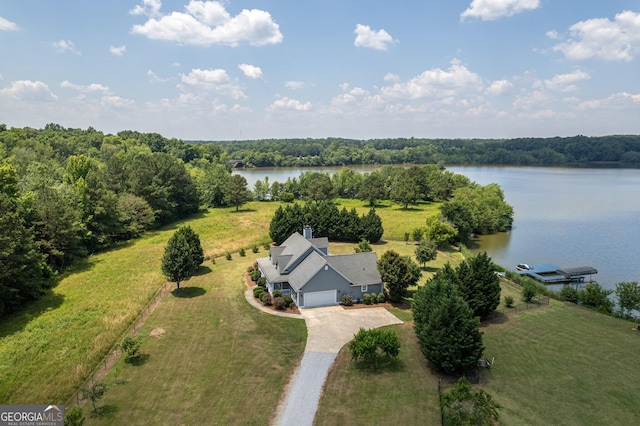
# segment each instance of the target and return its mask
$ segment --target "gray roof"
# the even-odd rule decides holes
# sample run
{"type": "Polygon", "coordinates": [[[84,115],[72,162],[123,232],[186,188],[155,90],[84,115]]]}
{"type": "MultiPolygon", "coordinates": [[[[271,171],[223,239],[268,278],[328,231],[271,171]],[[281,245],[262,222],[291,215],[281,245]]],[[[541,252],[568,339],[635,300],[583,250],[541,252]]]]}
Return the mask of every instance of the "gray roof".
{"type": "Polygon", "coordinates": [[[277,282],[287,282],[287,276],[282,276],[278,271],[269,258],[258,258],[257,261],[260,269],[266,277],[267,281],[272,283],[277,282]]]}
{"type": "Polygon", "coordinates": [[[288,281],[292,288],[298,291],[328,263],[323,256],[314,251],[309,254],[292,272],[288,274],[288,281]]]}
{"type": "Polygon", "coordinates": [[[382,279],[377,267],[377,254],[373,252],[360,253],[331,256],[327,256],[326,260],[329,265],[343,276],[354,285],[365,285],[380,284],[382,279]]]}
{"type": "Polygon", "coordinates": [[[382,280],[377,267],[377,256],[375,252],[371,252],[331,256],[328,255],[328,239],[323,237],[307,240],[297,232],[288,237],[280,246],[270,248],[270,258],[264,258],[258,259],[258,263],[267,280],[272,283],[277,282],[288,282],[297,292],[327,264],[353,286],[380,284],[382,280]]]}

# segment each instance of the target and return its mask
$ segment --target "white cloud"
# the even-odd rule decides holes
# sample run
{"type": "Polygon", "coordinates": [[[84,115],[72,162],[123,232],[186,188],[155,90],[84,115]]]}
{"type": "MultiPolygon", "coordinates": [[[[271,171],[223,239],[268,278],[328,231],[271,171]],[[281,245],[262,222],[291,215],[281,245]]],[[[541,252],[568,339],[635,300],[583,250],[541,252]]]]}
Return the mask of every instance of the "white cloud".
{"type": "Polygon", "coordinates": [[[59,41],[50,43],[50,44],[54,49],[60,53],[64,53],[69,52],[77,55],[81,55],[81,52],[76,49],[74,44],[72,41],[68,40],[61,40],[59,41]]]}
{"type": "Polygon", "coordinates": [[[590,75],[586,72],[579,70],[573,71],[575,72],[564,74],[559,74],[550,79],[544,81],[544,86],[551,90],[554,90],[564,92],[573,91],[577,89],[574,83],[579,81],[586,80],[590,79],[590,75]]]}
{"type": "Polygon", "coordinates": [[[19,80],[11,83],[12,84],[8,87],[0,89],[0,98],[6,97],[12,100],[21,101],[49,101],[56,100],[57,96],[52,93],[49,88],[48,85],[40,81],[19,80]]]}
{"type": "Polygon", "coordinates": [[[389,82],[396,82],[400,80],[399,76],[390,72],[384,76],[383,80],[389,82]]]}
{"type": "Polygon", "coordinates": [[[0,16],[0,31],[15,31],[19,30],[19,29],[18,25],[0,16]]]}
{"type": "Polygon", "coordinates": [[[251,65],[242,63],[244,64],[238,64],[238,68],[243,72],[246,77],[253,79],[262,79],[263,75],[261,68],[251,65]]]}
{"type": "Polygon", "coordinates": [[[149,76],[152,83],[161,83],[169,81],[170,80],[166,78],[162,78],[153,71],[152,70],[148,70],[147,72],[147,76],[149,76]]]}
{"type": "Polygon", "coordinates": [[[378,50],[387,50],[389,44],[393,44],[397,42],[393,39],[389,33],[382,29],[378,31],[373,30],[367,25],[357,24],[354,32],[356,36],[353,46],[370,48],[378,50]]]}
{"type": "Polygon", "coordinates": [[[602,109],[623,108],[631,105],[640,106],[640,93],[634,95],[626,92],[621,92],[610,95],[606,98],[602,99],[591,100],[580,103],[578,109],[582,110],[591,109],[602,109]]]}
{"type": "Polygon", "coordinates": [[[496,96],[503,96],[511,93],[513,87],[513,83],[505,79],[500,80],[493,81],[485,91],[486,94],[496,96]]]}
{"type": "Polygon", "coordinates": [[[296,90],[300,89],[304,87],[304,82],[291,80],[284,83],[285,87],[292,90],[296,90]]]}
{"type": "Polygon", "coordinates": [[[267,108],[268,111],[290,111],[305,112],[311,110],[312,106],[311,102],[307,101],[308,102],[303,103],[298,100],[285,97],[278,99],[271,104],[267,108]]]}
{"type": "Polygon", "coordinates": [[[116,56],[122,56],[126,51],[127,50],[125,45],[118,47],[110,46],[109,50],[111,54],[115,55],[116,56]]]}
{"type": "Polygon", "coordinates": [[[503,17],[509,17],[527,10],[532,10],[537,9],[540,5],[540,0],[473,0],[469,6],[460,16],[462,21],[466,18],[478,18],[482,20],[494,20],[503,17]]]}
{"type": "Polygon", "coordinates": [[[477,91],[482,89],[482,81],[479,75],[470,71],[464,66],[458,63],[455,59],[451,64],[449,70],[443,70],[438,68],[425,71],[421,74],[405,83],[398,83],[382,88],[381,92],[384,96],[392,98],[417,99],[431,97],[443,97],[459,95],[471,91],[477,91]]]}
{"type": "Polygon", "coordinates": [[[151,39],[173,41],[184,44],[206,46],[217,44],[224,44],[236,47],[243,40],[254,46],[280,43],[283,39],[279,26],[266,11],[255,9],[250,10],[244,9],[237,15],[232,17],[225,9],[223,4],[218,1],[201,1],[191,0],[185,8],[186,13],[178,12],[173,12],[167,15],[151,17],[148,21],[141,25],[134,25],[131,33],[143,35],[151,39]]]}
{"type": "Polygon", "coordinates": [[[246,96],[238,85],[231,81],[226,71],[222,69],[209,69],[205,70],[199,69],[194,69],[187,75],[181,73],[181,81],[188,85],[193,86],[200,90],[210,90],[227,95],[235,99],[246,98],[246,96]]]}
{"type": "Polygon", "coordinates": [[[546,34],[547,38],[554,40],[556,40],[560,38],[560,34],[558,32],[554,30],[549,30],[551,31],[547,31],[546,34]]]}
{"type": "Polygon", "coordinates": [[[133,8],[129,13],[133,15],[141,15],[153,17],[157,17],[160,16],[161,0],[142,0],[142,5],[138,5],[133,8]]]}
{"type": "Polygon", "coordinates": [[[89,93],[96,92],[109,93],[109,88],[97,83],[93,83],[86,86],[75,84],[65,80],[59,85],[64,88],[69,88],[77,91],[83,93],[89,93]]]}
{"type": "Polygon", "coordinates": [[[596,18],[578,22],[569,28],[570,36],[567,40],[554,46],[552,50],[562,52],[567,58],[575,60],[584,60],[594,58],[599,58],[605,60],[617,60],[632,61],[640,51],[640,14],[630,11],[624,11],[615,15],[614,21],[604,18],[596,18]]]}

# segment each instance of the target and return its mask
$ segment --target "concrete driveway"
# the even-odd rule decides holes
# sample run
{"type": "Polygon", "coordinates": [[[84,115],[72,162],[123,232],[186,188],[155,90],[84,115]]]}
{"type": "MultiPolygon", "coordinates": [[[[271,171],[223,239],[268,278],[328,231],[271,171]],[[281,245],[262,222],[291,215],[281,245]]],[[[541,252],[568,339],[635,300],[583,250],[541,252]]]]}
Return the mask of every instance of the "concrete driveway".
{"type": "Polygon", "coordinates": [[[368,329],[381,327],[387,325],[403,323],[399,319],[382,307],[355,309],[345,309],[340,306],[332,306],[320,308],[301,309],[301,313],[306,322],[308,330],[308,336],[304,355],[300,365],[297,369],[278,407],[275,424],[282,426],[301,426],[312,425],[317,410],[322,388],[330,368],[341,348],[353,338],[360,328],[368,329]]]}

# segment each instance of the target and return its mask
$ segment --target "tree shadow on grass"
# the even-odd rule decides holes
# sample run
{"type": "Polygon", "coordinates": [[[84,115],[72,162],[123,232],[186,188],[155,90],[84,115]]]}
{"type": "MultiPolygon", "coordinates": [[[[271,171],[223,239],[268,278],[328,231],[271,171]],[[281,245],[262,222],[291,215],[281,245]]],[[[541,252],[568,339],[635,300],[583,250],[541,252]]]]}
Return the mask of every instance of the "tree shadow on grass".
{"type": "Polygon", "coordinates": [[[29,303],[21,309],[2,318],[0,325],[0,338],[11,335],[22,330],[32,321],[52,310],[59,308],[64,303],[64,295],[55,293],[51,290],[47,290],[44,296],[39,299],[29,303]]]}
{"type": "Polygon", "coordinates": [[[127,358],[125,359],[125,363],[133,366],[140,366],[146,363],[150,358],[150,354],[143,353],[141,353],[132,358],[127,358]]]}
{"type": "Polygon", "coordinates": [[[197,269],[193,275],[194,276],[198,276],[207,274],[211,272],[212,272],[211,268],[207,266],[203,265],[200,265],[197,269]]]}
{"type": "Polygon", "coordinates": [[[207,291],[203,288],[199,287],[184,287],[177,289],[175,289],[171,292],[174,297],[185,298],[192,298],[204,295],[207,291]]]}
{"type": "Polygon", "coordinates": [[[434,274],[440,270],[440,268],[433,267],[429,266],[424,266],[426,267],[421,267],[421,271],[429,273],[434,274]]]}
{"type": "Polygon", "coordinates": [[[405,370],[406,366],[404,362],[396,357],[391,357],[383,356],[378,359],[377,368],[374,365],[372,361],[364,360],[360,360],[356,361],[355,366],[358,371],[364,372],[370,374],[379,374],[387,372],[400,372],[405,370]]]}
{"type": "MultiPolygon", "coordinates": [[[[108,404],[97,407],[95,412],[91,409],[89,416],[92,418],[109,419],[113,418],[115,414],[119,411],[119,407],[113,404],[108,404]]],[[[90,407],[90,403],[87,405],[90,407]]]]}

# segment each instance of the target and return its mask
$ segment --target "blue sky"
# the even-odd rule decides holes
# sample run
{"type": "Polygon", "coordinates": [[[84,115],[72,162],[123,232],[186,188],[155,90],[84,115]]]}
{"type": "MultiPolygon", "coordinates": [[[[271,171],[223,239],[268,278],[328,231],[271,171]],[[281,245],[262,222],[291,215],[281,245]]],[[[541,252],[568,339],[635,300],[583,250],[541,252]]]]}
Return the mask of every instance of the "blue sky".
{"type": "Polygon", "coordinates": [[[449,0],[445,1],[315,0],[256,0],[250,1],[138,0],[98,1],[3,0],[0,4],[0,122],[8,126],[41,128],[51,122],[74,128],[92,127],[106,133],[130,130],[159,133],[171,138],[217,140],[305,137],[385,138],[389,137],[468,138],[534,137],[640,133],[640,2],[611,0],[449,0]]]}

